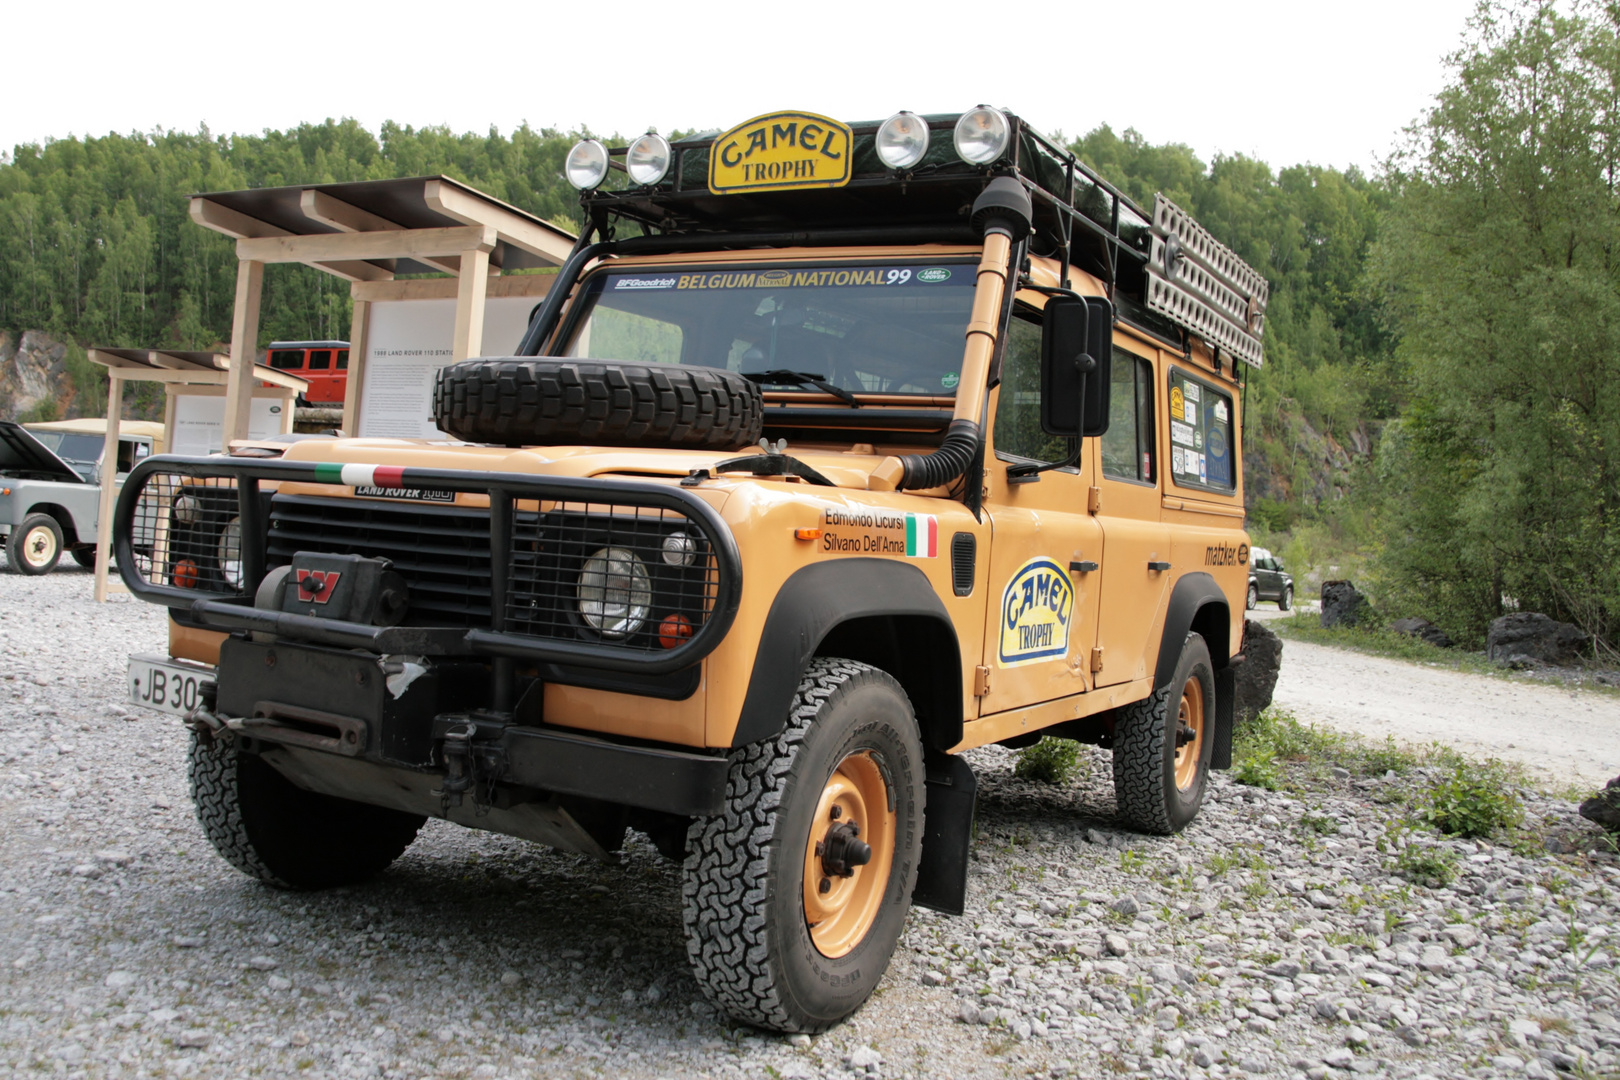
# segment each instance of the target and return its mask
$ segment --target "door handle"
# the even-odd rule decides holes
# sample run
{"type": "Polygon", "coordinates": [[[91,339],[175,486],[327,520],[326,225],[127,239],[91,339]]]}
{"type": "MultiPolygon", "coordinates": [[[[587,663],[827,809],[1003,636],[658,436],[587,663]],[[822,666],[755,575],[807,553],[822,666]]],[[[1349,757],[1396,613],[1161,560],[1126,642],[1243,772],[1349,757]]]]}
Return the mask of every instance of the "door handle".
{"type": "Polygon", "coordinates": [[[1085,561],[1070,561],[1068,568],[1071,573],[1079,573],[1083,574],[1097,571],[1100,565],[1095,561],[1083,560],[1085,561]]]}
{"type": "Polygon", "coordinates": [[[1170,569],[1172,564],[1167,561],[1149,561],[1147,565],[1150,571],[1160,572],[1165,571],[1170,569]]]}

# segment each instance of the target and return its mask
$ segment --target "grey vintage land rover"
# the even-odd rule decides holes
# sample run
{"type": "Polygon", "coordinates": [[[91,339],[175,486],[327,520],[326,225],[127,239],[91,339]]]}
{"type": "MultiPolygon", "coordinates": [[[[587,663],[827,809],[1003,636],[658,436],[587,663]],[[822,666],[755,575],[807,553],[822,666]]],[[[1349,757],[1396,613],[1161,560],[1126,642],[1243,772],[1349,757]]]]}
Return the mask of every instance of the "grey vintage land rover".
{"type": "MultiPolygon", "coordinates": [[[[30,429],[13,422],[0,420],[0,537],[4,538],[7,558],[12,570],[29,575],[43,575],[54,568],[64,550],[83,567],[94,566],[103,435],[30,429]]],[[[117,470],[120,477],[153,452],[153,439],[145,434],[121,435],[117,470]]]]}

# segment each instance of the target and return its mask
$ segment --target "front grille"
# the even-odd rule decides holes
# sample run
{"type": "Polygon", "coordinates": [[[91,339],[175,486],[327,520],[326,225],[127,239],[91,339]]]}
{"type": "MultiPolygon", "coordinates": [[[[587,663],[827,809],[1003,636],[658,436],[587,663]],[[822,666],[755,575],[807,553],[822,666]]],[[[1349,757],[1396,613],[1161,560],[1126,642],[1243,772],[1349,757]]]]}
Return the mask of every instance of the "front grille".
{"type": "Polygon", "coordinates": [[[491,605],[489,511],[453,506],[436,506],[378,500],[276,495],[272,501],[266,561],[269,568],[288,564],[299,550],[387,558],[410,585],[410,604],[404,624],[416,626],[489,626],[491,605]]]}

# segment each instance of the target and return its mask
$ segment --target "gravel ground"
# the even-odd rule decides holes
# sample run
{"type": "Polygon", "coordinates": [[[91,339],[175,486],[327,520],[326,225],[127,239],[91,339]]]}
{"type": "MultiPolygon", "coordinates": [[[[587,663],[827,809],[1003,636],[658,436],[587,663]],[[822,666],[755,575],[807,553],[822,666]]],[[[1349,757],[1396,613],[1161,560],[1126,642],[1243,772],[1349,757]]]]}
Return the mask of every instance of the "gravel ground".
{"type": "MultiPolygon", "coordinates": [[[[1612,859],[1447,841],[1467,869],[1453,889],[1422,889],[1392,875],[1377,842],[1396,821],[1403,780],[1336,777],[1287,795],[1242,788],[1218,776],[1212,803],[1182,837],[1150,840],[1114,829],[1107,757],[1087,750],[1080,779],[1059,789],[1014,781],[1009,751],[975,752],[983,789],[967,917],[915,912],[887,978],[864,1011],[827,1036],[788,1039],[728,1026],[705,1005],[686,971],[675,869],[637,837],[611,866],[437,823],[376,883],[317,895],[272,891],[235,873],[209,850],[184,795],[183,730],[174,721],[122,708],[124,654],[163,646],[162,612],[122,597],[102,607],[89,602],[89,574],[65,569],[45,578],[0,577],[0,1077],[51,1075],[106,1077],[935,1076],[1485,1076],[1620,1076],[1613,910],[1620,871],[1612,859]]],[[[1545,831],[1579,828],[1571,803],[1527,792],[1531,821],[1545,831]]]]}

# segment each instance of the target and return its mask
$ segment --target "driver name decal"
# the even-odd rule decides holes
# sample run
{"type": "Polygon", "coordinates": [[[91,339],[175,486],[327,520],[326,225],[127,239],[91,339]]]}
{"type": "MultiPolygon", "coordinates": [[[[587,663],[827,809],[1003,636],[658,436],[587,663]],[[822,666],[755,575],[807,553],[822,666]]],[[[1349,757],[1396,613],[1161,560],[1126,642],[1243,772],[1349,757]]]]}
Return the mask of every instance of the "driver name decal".
{"type": "Polygon", "coordinates": [[[912,558],[937,558],[939,530],[936,516],[892,511],[873,507],[847,506],[826,508],[822,517],[821,550],[824,555],[891,555],[912,558]]]}
{"type": "Polygon", "coordinates": [[[1023,564],[1008,582],[1001,601],[998,658],[1001,665],[1008,667],[1067,655],[1069,632],[1074,603],[1074,590],[1066,571],[1050,558],[1038,557],[1023,564]]]}

